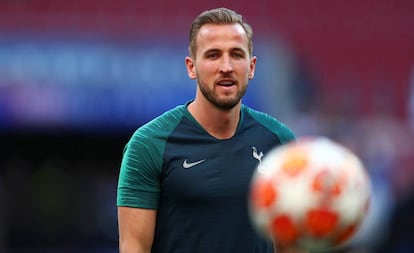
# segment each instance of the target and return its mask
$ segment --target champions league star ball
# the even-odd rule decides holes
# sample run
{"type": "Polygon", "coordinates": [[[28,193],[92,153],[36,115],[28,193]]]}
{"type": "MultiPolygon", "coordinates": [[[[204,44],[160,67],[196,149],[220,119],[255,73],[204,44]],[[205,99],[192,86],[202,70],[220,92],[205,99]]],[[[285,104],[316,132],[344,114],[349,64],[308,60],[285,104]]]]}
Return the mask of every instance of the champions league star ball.
{"type": "Polygon", "coordinates": [[[274,149],[265,155],[254,173],[251,184],[249,199],[250,216],[253,224],[260,233],[280,245],[312,250],[323,250],[336,248],[345,245],[353,237],[363,221],[369,209],[371,194],[371,186],[369,177],[363,165],[357,156],[345,147],[325,137],[302,138],[274,149]]]}

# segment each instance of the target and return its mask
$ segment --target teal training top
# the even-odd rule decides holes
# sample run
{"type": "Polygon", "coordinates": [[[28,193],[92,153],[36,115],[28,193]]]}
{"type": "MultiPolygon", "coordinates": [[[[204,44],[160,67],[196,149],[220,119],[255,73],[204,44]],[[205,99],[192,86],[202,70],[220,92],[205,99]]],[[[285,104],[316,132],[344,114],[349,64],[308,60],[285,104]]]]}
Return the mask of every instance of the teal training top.
{"type": "Polygon", "coordinates": [[[187,109],[187,104],[176,107],[144,125],[135,131],[125,148],[120,170],[117,197],[117,205],[158,210],[152,253],[273,253],[272,243],[261,238],[253,228],[249,216],[247,198],[252,174],[259,162],[261,153],[265,155],[272,148],[295,139],[293,132],[279,121],[266,114],[242,105],[240,121],[234,136],[229,139],[218,139],[210,135],[192,116],[187,109]]]}

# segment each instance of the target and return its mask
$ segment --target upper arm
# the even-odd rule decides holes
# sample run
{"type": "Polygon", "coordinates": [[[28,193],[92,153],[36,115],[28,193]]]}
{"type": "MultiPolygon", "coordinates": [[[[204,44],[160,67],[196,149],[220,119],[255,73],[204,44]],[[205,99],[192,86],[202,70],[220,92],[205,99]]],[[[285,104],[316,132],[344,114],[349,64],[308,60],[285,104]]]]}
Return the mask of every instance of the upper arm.
{"type": "Polygon", "coordinates": [[[120,206],[118,209],[118,217],[119,239],[119,247],[120,253],[148,253],[151,251],[154,235],[156,220],[156,215],[157,211],[152,209],[135,208],[129,207],[120,206]]]}
{"type": "Polygon", "coordinates": [[[152,140],[156,139],[150,134],[137,131],[129,141],[124,150],[119,174],[117,190],[117,206],[125,206],[149,209],[157,209],[158,205],[160,190],[160,180],[163,160],[163,147],[161,144],[157,144],[152,140]]]}
{"type": "Polygon", "coordinates": [[[158,205],[160,189],[159,181],[160,163],[160,157],[158,149],[151,141],[150,137],[139,132],[137,132],[128,143],[124,151],[119,175],[117,191],[118,220],[119,238],[119,249],[120,253],[150,253],[154,236],[157,209],[158,205]]]}

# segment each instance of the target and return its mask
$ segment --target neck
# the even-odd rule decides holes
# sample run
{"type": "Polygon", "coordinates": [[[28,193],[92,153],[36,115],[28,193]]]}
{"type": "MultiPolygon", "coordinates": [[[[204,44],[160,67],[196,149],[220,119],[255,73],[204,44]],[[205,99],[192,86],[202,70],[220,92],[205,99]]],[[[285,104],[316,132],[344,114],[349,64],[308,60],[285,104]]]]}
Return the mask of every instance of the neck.
{"type": "Polygon", "coordinates": [[[188,109],[192,115],[198,122],[209,134],[218,139],[228,139],[235,135],[240,118],[240,114],[241,102],[233,108],[229,110],[221,110],[210,103],[206,101],[204,102],[196,99],[191,103],[189,104],[188,109]]]}

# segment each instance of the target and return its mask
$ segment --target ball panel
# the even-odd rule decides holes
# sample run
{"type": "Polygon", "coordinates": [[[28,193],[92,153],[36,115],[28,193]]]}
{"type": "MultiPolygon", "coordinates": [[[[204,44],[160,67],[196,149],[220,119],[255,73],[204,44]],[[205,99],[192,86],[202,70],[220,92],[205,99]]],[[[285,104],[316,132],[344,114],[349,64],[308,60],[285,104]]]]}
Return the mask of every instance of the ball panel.
{"type": "Polygon", "coordinates": [[[330,171],[326,169],[323,169],[317,173],[313,181],[312,185],[312,189],[316,192],[324,193],[328,194],[332,196],[337,196],[341,194],[342,188],[344,185],[343,178],[342,178],[337,175],[333,175],[330,171]]]}
{"type": "Polygon", "coordinates": [[[281,170],[285,173],[290,176],[297,176],[298,174],[303,172],[306,168],[309,162],[308,163],[308,158],[303,154],[305,154],[303,148],[297,147],[296,149],[294,148],[285,154],[286,158],[283,161],[282,168],[281,170]]]}
{"type": "Polygon", "coordinates": [[[276,217],[275,218],[272,223],[272,232],[277,242],[281,244],[282,245],[290,245],[296,241],[298,239],[299,233],[298,229],[296,228],[294,223],[292,219],[287,215],[280,215],[276,217]]]}
{"type": "Polygon", "coordinates": [[[356,224],[351,224],[341,231],[339,233],[336,237],[334,241],[335,245],[340,245],[344,243],[350,239],[355,233],[357,229],[358,225],[356,224]]]}
{"type": "Polygon", "coordinates": [[[315,210],[309,210],[306,215],[306,227],[310,234],[310,235],[314,236],[318,238],[327,236],[331,234],[338,225],[339,218],[337,213],[333,211],[326,209],[317,209],[315,210]]]}
{"type": "Polygon", "coordinates": [[[267,179],[262,179],[255,182],[254,181],[254,186],[251,193],[252,195],[253,205],[255,205],[255,208],[268,208],[276,201],[277,197],[277,192],[273,185],[272,181],[271,181],[267,179]]]}

